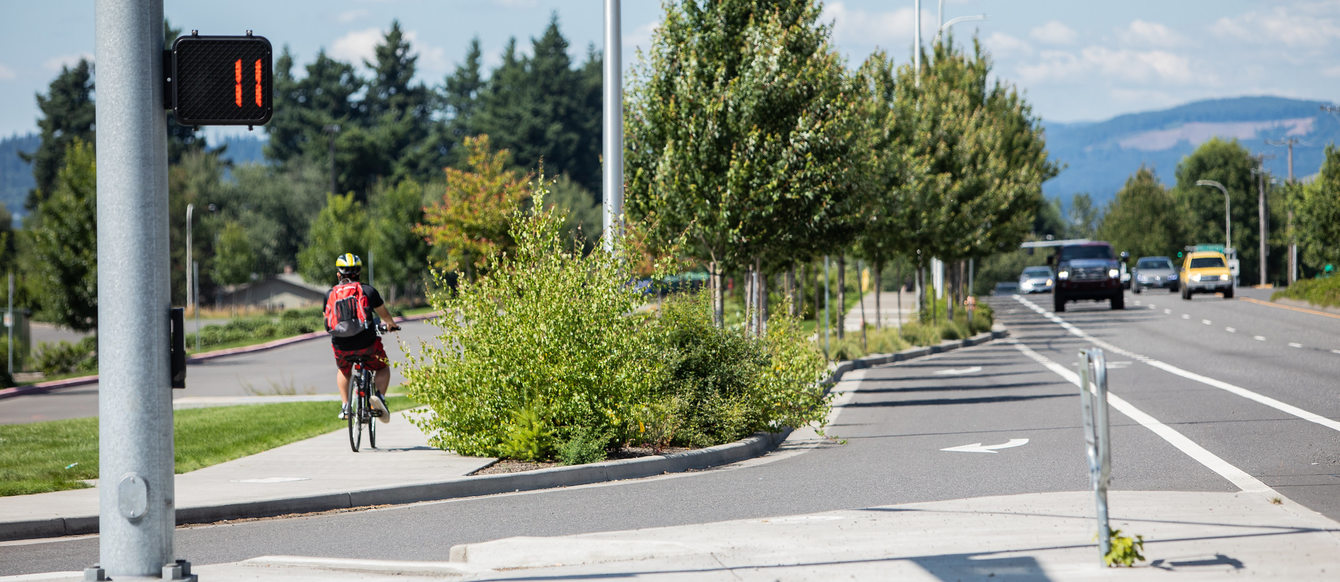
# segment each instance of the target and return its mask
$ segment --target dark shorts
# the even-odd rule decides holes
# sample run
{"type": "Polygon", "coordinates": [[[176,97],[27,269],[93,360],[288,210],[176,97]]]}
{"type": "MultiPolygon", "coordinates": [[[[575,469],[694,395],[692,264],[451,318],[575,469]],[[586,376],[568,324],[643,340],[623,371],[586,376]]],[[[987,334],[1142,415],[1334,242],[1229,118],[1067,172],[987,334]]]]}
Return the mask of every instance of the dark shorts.
{"type": "Polygon", "coordinates": [[[372,345],[365,348],[350,350],[343,350],[332,346],[338,368],[345,376],[350,373],[353,363],[349,358],[356,356],[362,356],[368,359],[362,365],[367,369],[375,371],[386,368],[388,359],[380,337],[372,345]]]}

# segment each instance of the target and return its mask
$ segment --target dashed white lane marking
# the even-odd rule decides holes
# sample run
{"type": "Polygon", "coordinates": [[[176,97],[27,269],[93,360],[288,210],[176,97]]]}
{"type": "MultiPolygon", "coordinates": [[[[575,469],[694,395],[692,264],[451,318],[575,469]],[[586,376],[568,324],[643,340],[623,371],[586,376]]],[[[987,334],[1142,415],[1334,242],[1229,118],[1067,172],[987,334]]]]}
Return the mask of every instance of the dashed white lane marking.
{"type": "MultiPolygon", "coordinates": [[[[1057,324],[1072,334],[1096,345],[1110,352],[1120,354],[1159,369],[1242,397],[1270,407],[1280,411],[1340,432],[1340,422],[1297,407],[1264,395],[1212,378],[1188,371],[1147,356],[1128,351],[1090,335],[1052,313],[1023,298],[1017,299],[1031,309],[1057,324]]],[[[1257,341],[1264,341],[1264,337],[1256,336],[1257,341]]]]}
{"type": "MultiPolygon", "coordinates": [[[[1107,402],[1118,411],[1137,422],[1203,465],[1221,476],[1245,492],[1262,493],[1272,497],[1279,496],[1271,487],[1209,451],[1174,429],[1164,424],[1109,391],[1107,402]]],[[[1013,344],[1021,353],[1034,360],[1076,386],[1080,386],[1080,378],[1075,372],[1041,355],[1011,337],[1008,342],[1013,344]]]]}
{"type": "Polygon", "coordinates": [[[1303,348],[1302,344],[1294,342],[1290,342],[1289,344],[1288,342],[1288,346],[1294,348],[1303,348]]]}
{"type": "Polygon", "coordinates": [[[1257,335],[1253,337],[1254,340],[1262,342],[1266,341],[1266,338],[1263,336],[1257,335]]]}
{"type": "Polygon", "coordinates": [[[1336,354],[1340,355],[1340,349],[1332,349],[1331,352],[1336,354]]]}
{"type": "Polygon", "coordinates": [[[1205,319],[1201,320],[1201,323],[1208,326],[1213,324],[1212,323],[1211,320],[1210,320],[1205,319]]]}
{"type": "Polygon", "coordinates": [[[1229,333],[1236,333],[1236,329],[1232,327],[1227,327],[1226,326],[1225,331],[1229,333]]]}
{"type": "Polygon", "coordinates": [[[1191,319],[1190,318],[1190,315],[1188,314],[1182,314],[1182,319],[1187,320],[1191,319]]]}
{"type": "Polygon", "coordinates": [[[1164,311],[1165,314],[1171,314],[1171,309],[1169,309],[1165,308],[1164,311]]]}

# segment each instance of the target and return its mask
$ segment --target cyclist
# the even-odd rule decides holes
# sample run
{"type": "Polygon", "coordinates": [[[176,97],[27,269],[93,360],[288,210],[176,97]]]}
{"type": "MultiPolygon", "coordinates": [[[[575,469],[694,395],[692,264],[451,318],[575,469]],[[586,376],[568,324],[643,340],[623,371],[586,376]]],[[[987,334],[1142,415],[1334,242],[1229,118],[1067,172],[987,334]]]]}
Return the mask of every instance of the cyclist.
{"type": "MultiPolygon", "coordinates": [[[[349,399],[349,386],[352,363],[348,358],[355,356],[364,356],[368,358],[363,365],[374,372],[374,385],[377,391],[370,400],[373,407],[380,412],[379,419],[383,422],[389,422],[390,418],[384,395],[389,385],[391,373],[387,366],[388,359],[381,340],[376,332],[375,325],[371,325],[357,334],[347,337],[332,336],[332,345],[337,367],[337,384],[343,404],[338,418],[345,419],[350,412],[349,399]]],[[[336,258],[337,284],[328,292],[327,305],[336,287],[352,282],[359,282],[362,264],[361,258],[351,253],[345,253],[336,258]]],[[[387,323],[387,331],[400,330],[376,289],[367,284],[361,284],[363,294],[367,299],[367,307],[387,323]]]]}

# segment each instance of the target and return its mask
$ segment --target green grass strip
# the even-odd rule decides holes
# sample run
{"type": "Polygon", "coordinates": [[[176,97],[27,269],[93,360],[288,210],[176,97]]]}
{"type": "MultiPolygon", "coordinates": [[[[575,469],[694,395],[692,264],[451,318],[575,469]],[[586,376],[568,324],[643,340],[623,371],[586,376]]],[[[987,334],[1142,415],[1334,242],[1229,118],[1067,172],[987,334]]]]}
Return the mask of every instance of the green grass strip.
{"type": "MultiPolygon", "coordinates": [[[[175,472],[179,474],[239,458],[342,429],[346,423],[337,419],[338,402],[295,402],[186,409],[174,411],[175,472]]],[[[98,478],[98,418],[85,418],[0,426],[0,496],[20,495],[90,487],[85,481],[98,478]]],[[[387,402],[393,412],[416,406],[405,396],[392,396],[387,402]]]]}

